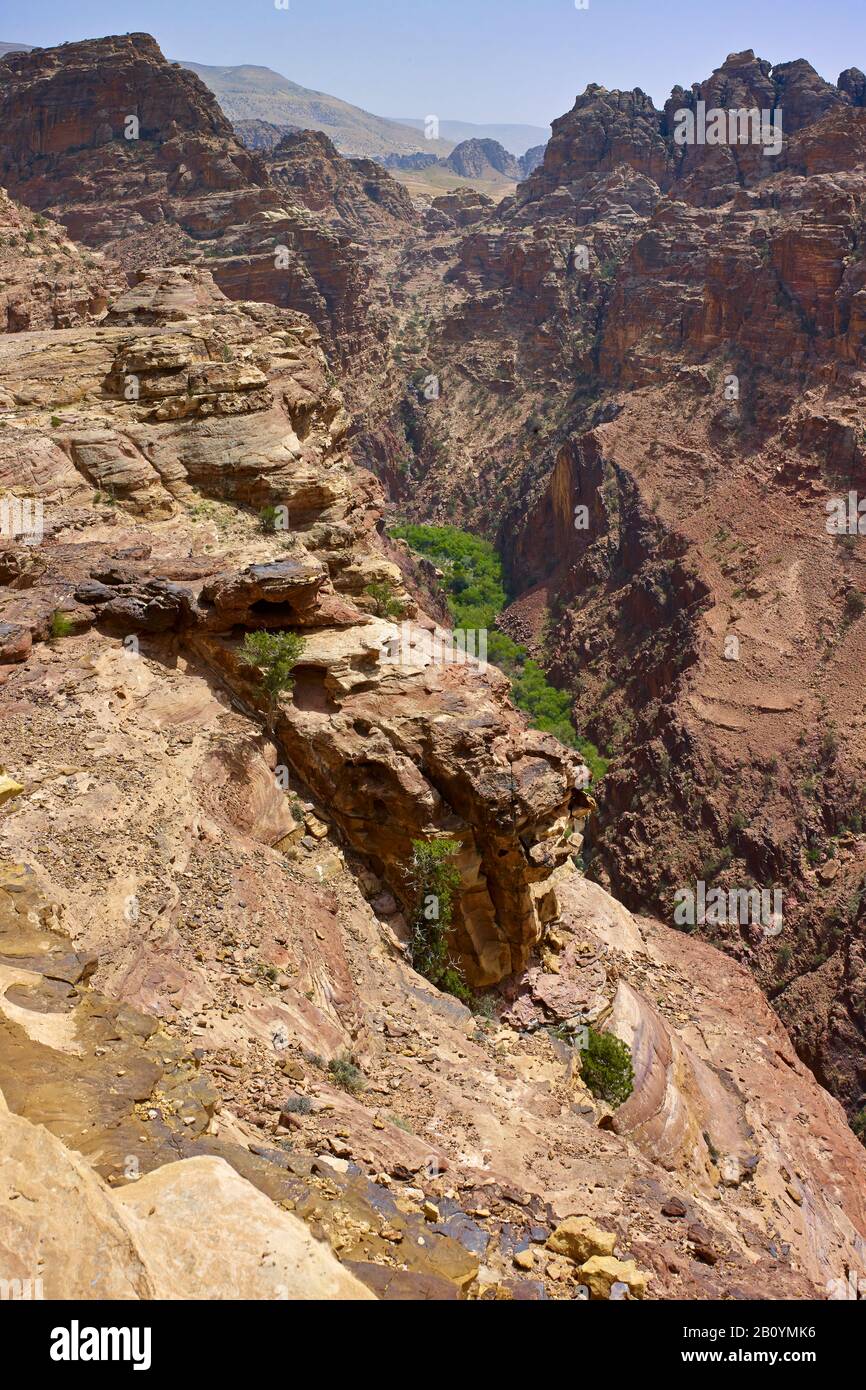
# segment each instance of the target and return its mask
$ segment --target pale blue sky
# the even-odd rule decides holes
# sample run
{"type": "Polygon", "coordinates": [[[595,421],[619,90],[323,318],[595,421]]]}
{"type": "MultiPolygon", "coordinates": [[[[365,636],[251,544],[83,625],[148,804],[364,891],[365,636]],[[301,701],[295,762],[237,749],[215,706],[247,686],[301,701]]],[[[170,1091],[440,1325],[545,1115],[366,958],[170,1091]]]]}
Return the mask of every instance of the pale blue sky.
{"type": "Polygon", "coordinates": [[[660,105],[676,82],[686,86],[705,77],[732,51],[750,47],[773,62],[807,57],[824,77],[834,81],[844,66],[866,67],[866,0],[790,0],[762,5],[750,0],[589,0],[588,10],[576,10],[574,0],[290,0],[290,10],[276,10],[273,0],[73,0],[44,0],[25,11],[18,0],[0,0],[0,40],[45,45],[111,33],[144,30],[155,36],[168,56],[213,64],[255,63],[272,67],[305,86],[329,92],[379,114],[391,116],[438,114],[441,118],[545,124],[572,106],[576,95],[591,80],[610,87],[644,87],[660,105]]]}

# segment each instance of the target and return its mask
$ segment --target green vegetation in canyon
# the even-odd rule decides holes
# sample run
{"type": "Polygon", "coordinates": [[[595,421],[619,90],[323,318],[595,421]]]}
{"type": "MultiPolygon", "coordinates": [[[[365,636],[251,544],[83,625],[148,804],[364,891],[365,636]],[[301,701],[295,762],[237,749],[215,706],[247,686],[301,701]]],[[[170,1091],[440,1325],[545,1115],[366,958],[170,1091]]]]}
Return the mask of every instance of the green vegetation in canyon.
{"type": "Polygon", "coordinates": [[[510,677],[514,702],[528,717],[533,727],[556,736],[564,743],[577,749],[585,759],[594,780],[601,778],[607,769],[607,763],[590,740],[580,737],[572,724],[569,694],[551,685],[540,665],[530,657],[526,649],[495,628],[496,621],[508,602],[500,558],[490,542],[452,526],[398,525],[389,531],[392,536],[406,540],[413,550],[425,556],[441,571],[455,628],[462,630],[488,630],[487,657],[510,677]]]}

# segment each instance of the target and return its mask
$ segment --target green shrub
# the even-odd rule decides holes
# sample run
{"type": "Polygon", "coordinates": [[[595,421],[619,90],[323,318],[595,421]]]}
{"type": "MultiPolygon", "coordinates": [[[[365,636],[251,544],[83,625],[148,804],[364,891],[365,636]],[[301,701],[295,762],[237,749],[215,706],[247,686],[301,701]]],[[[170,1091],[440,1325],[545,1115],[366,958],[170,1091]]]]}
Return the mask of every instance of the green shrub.
{"type": "Polygon", "coordinates": [[[446,967],[438,981],[438,987],[443,993],[447,993],[455,997],[468,1006],[472,1004],[474,996],[459,968],[453,964],[446,967]]]}
{"type": "Polygon", "coordinates": [[[834,725],[830,725],[825,732],[822,738],[821,745],[821,755],[825,761],[831,761],[837,754],[839,747],[839,738],[838,733],[834,725]]]}
{"type": "Polygon", "coordinates": [[[595,781],[604,776],[608,764],[591,741],[577,735],[571,717],[571,696],[551,685],[540,665],[530,658],[527,650],[494,627],[508,601],[500,558],[491,543],[455,527],[404,525],[392,528],[390,535],[406,540],[413,550],[429,559],[442,573],[450,612],[456,629],[467,631],[487,631],[487,653],[489,661],[504,671],[511,681],[513,702],[527,717],[532,727],[552,734],[581,753],[595,781]]]}
{"type": "Polygon", "coordinates": [[[281,509],[274,505],[268,505],[261,510],[259,514],[259,524],[262,531],[267,534],[275,534],[279,528],[281,516],[281,509]]]}
{"type": "Polygon", "coordinates": [[[282,1107],[282,1113],[305,1115],[311,1113],[313,1108],[312,1102],[309,1097],[302,1095],[292,1095],[284,1103],[282,1107]]]}
{"type": "Polygon", "coordinates": [[[499,1001],[496,993],[476,994],[472,1000],[470,1007],[475,1015],[490,1022],[496,1021],[498,1016],[497,1011],[499,1001]]]}
{"type": "Polygon", "coordinates": [[[366,586],[364,592],[373,600],[376,615],[383,619],[390,619],[400,617],[404,610],[404,605],[397,595],[396,587],[391,580],[386,579],[381,581],[376,581],[366,586]]]}
{"type": "Polygon", "coordinates": [[[299,659],[304,647],[303,639],[295,634],[286,632],[276,633],[258,631],[245,635],[240,654],[242,664],[260,669],[262,675],[261,684],[268,697],[269,719],[273,718],[281,695],[290,691],[294,684],[291,673],[299,659]]]}
{"type": "Polygon", "coordinates": [[[55,610],[51,617],[50,628],[50,636],[51,640],[57,640],[71,635],[74,629],[74,624],[67,615],[60,610],[55,610]]]}
{"type": "Polygon", "coordinates": [[[342,1054],[328,1062],[327,1071],[333,1083],[350,1093],[355,1094],[364,1088],[364,1079],[362,1073],[351,1057],[346,1054],[342,1054]]]}
{"type": "Polygon", "coordinates": [[[593,1095],[617,1107],[625,1103],[634,1089],[634,1075],[630,1049],[612,1033],[601,1033],[589,1027],[587,1048],[582,1053],[581,1077],[593,1095]]]}
{"type": "Polygon", "coordinates": [[[455,626],[461,628],[491,628],[507,602],[500,560],[493,546],[489,542],[450,526],[445,527],[407,525],[394,527],[389,534],[406,540],[412,549],[428,558],[444,575],[443,581],[455,626]]]}
{"type": "Polygon", "coordinates": [[[461,975],[451,959],[448,946],[448,935],[453,916],[454,898],[460,882],[460,875],[453,861],[457,848],[454,841],[443,837],[430,840],[412,840],[413,853],[408,875],[413,898],[410,949],[413,967],[438,988],[462,998],[472,997],[461,975]]]}

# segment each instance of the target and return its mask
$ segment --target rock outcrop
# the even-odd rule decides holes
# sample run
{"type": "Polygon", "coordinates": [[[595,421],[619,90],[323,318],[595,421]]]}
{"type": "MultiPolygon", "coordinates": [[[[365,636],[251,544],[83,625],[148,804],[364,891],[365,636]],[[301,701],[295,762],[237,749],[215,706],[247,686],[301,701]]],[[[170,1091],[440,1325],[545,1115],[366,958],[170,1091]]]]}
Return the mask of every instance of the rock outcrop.
{"type": "Polygon", "coordinates": [[[89,255],[68,239],[60,225],[17,204],[0,187],[0,242],[4,251],[0,273],[0,332],[6,333],[51,328],[63,328],[99,322],[106,312],[111,299],[126,286],[123,277],[98,254],[89,255]]]}
{"type": "MultiPolygon", "coordinates": [[[[260,300],[300,310],[313,318],[335,356],[345,356],[357,376],[382,363],[386,330],[380,303],[382,292],[360,249],[309,210],[308,202],[273,184],[260,157],[240,144],[212,94],[193,72],[166,61],[150,35],[133,34],[8,55],[0,61],[0,121],[5,135],[0,161],[0,183],[29,208],[58,219],[78,242],[105,250],[125,270],[159,267],[181,261],[205,263],[230,298],[260,300]]],[[[370,166],[363,176],[381,192],[385,176],[379,166],[370,166]]],[[[399,207],[401,190],[395,186],[390,197],[399,207]]]]}
{"type": "Polygon", "coordinates": [[[373,478],[353,468],[338,450],[345,423],[310,325],[285,310],[229,303],[201,271],[146,272],[136,287],[115,302],[105,326],[94,332],[15,336],[15,354],[0,349],[0,391],[10,406],[6,481],[21,484],[21,457],[32,458],[50,528],[64,524],[64,509],[86,499],[88,486],[147,520],[168,517],[198,492],[224,502],[283,509],[288,555],[275,563],[236,567],[230,557],[175,559],[160,569],[152,555],[107,564],[88,547],[58,553],[56,562],[11,593],[2,616],[21,656],[30,642],[48,636],[61,595],[73,599],[70,621],[138,633],[186,632],[196,651],[249,699],[255,701],[255,674],[237,668],[238,634],[262,624],[310,629],[290,711],[281,714],[277,729],[291,764],[331,812],[352,846],[370,857],[393,891],[405,900],[413,840],[441,831],[458,841],[463,882],[456,943],[468,972],[488,984],[523,966],[553,910],[543,882],[568,853],[578,801],[579,761],[546,736],[527,733],[508,703],[508,681],[468,658],[443,661],[441,628],[409,621],[414,605],[407,595],[405,624],[375,618],[365,587],[378,579],[399,582],[400,572],[374,544],[379,493],[373,478]],[[75,375],[74,394],[63,387],[75,375]]]}
{"type": "Polygon", "coordinates": [[[373,160],[345,159],[339,155],[328,137],[320,132],[308,130],[287,134],[267,155],[267,166],[273,183],[286,190],[305,207],[367,244],[403,237],[419,220],[412,199],[404,187],[393,179],[373,160]]]}
{"type": "Polygon", "coordinates": [[[375,1296],[314,1239],[301,1221],[278,1208],[220,1158],[199,1157],[168,1164],[121,1191],[112,1191],[73,1150],[65,1147],[40,1125],[13,1114],[0,1102],[3,1160],[0,1166],[0,1255],[8,1297],[85,1300],[172,1299],[223,1299],[364,1300],[375,1296]],[[226,1259],[226,1239],[231,1239],[232,1258],[226,1259]]]}
{"type": "Polygon", "coordinates": [[[462,178],[493,179],[500,177],[510,180],[519,180],[523,172],[520,161],[495,140],[474,138],[462,142],[456,146],[446,158],[440,161],[441,165],[462,178]]]}
{"type": "Polygon", "coordinates": [[[532,146],[519,160],[521,173],[523,178],[528,178],[543,162],[545,155],[546,145],[532,146]]]}

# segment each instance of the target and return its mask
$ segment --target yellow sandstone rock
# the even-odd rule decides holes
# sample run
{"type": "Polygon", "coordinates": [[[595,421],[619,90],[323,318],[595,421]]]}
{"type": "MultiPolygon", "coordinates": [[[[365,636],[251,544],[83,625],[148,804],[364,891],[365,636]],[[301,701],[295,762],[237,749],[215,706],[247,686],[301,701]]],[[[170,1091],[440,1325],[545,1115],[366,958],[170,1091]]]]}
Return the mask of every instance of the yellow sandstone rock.
{"type": "Polygon", "coordinates": [[[600,1230],[589,1218],[569,1215],[556,1229],[547,1240],[546,1247],[557,1254],[564,1255],[578,1264],[582,1264],[593,1256],[608,1256],[612,1255],[616,1241],[615,1233],[600,1230]]]}
{"type": "Polygon", "coordinates": [[[0,773],[0,805],[18,795],[24,790],[23,786],[15,781],[7,775],[0,773]]]}
{"type": "Polygon", "coordinates": [[[628,1286],[630,1297],[641,1299],[645,1297],[649,1275],[639,1269],[634,1261],[621,1261],[609,1256],[595,1255],[581,1266],[579,1273],[580,1281],[589,1288],[591,1298],[597,1300],[605,1300],[609,1298],[612,1286],[616,1283],[623,1283],[628,1286]]]}

